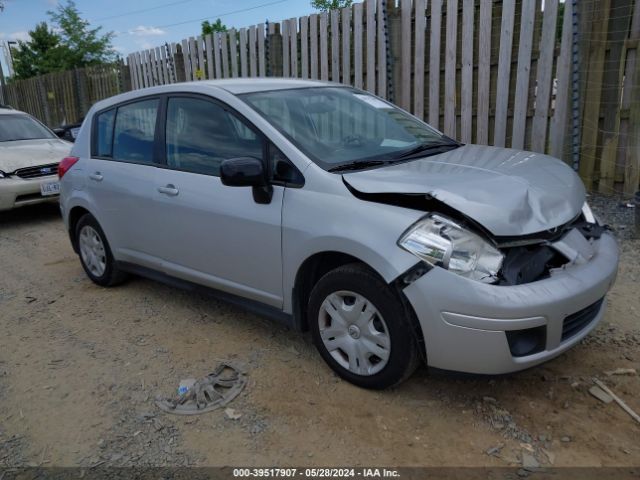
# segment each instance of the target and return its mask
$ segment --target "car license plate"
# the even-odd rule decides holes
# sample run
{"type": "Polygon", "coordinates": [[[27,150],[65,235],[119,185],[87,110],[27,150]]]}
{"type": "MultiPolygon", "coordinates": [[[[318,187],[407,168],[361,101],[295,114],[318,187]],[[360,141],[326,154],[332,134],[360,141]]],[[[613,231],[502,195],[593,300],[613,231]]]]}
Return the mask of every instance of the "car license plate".
{"type": "Polygon", "coordinates": [[[60,192],[60,187],[59,182],[45,182],[47,183],[43,183],[40,185],[41,191],[41,195],[44,196],[58,195],[60,192]]]}

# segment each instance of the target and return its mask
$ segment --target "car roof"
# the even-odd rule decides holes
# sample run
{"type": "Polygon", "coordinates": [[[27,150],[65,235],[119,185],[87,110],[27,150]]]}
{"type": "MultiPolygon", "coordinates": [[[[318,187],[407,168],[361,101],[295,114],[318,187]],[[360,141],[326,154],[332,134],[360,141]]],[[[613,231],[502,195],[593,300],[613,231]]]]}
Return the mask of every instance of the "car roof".
{"type": "Polygon", "coordinates": [[[0,115],[14,114],[20,114],[29,115],[25,112],[21,112],[23,111],[16,110],[9,106],[4,105],[0,105],[0,115]]]}
{"type": "Polygon", "coordinates": [[[327,81],[294,79],[290,78],[236,78],[232,79],[210,80],[182,82],[133,90],[96,102],[88,116],[92,115],[96,112],[113,106],[123,102],[134,101],[139,98],[151,95],[190,92],[205,93],[209,90],[213,93],[223,91],[234,96],[246,93],[262,92],[280,90],[325,87],[348,87],[344,85],[327,81]]]}
{"type": "Polygon", "coordinates": [[[299,88],[308,88],[330,86],[339,86],[339,84],[326,81],[314,80],[306,80],[287,78],[233,78],[235,79],[211,80],[196,82],[202,85],[209,85],[223,89],[233,94],[239,94],[299,88]]]}

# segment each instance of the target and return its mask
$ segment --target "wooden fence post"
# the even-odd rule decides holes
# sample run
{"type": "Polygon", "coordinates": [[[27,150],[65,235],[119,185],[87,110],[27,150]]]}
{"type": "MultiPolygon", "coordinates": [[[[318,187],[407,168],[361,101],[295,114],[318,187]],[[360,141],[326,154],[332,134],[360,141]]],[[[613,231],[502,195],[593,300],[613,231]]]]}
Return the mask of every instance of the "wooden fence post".
{"type": "Polygon", "coordinates": [[[624,182],[623,193],[629,196],[634,194],[639,187],[640,179],[640,1],[636,1],[634,12],[632,18],[630,35],[627,44],[627,51],[625,77],[623,89],[622,108],[629,112],[629,117],[625,124],[626,128],[625,141],[619,142],[627,148],[621,153],[624,160],[624,182]]]}
{"type": "Polygon", "coordinates": [[[119,81],[119,87],[120,93],[131,91],[132,89],[131,73],[129,68],[122,59],[118,64],[119,69],[119,73],[118,77],[119,81]]]}
{"type": "Polygon", "coordinates": [[[78,118],[82,118],[86,114],[90,107],[88,100],[88,91],[86,79],[86,73],[84,69],[75,68],[74,73],[75,87],[78,95],[77,108],[77,112],[78,118]]]}
{"type": "Polygon", "coordinates": [[[49,105],[49,101],[48,96],[44,82],[44,76],[40,76],[36,78],[37,84],[36,82],[38,94],[41,104],[44,109],[44,123],[48,126],[52,127],[52,120],[49,105]]]}
{"type": "Polygon", "coordinates": [[[603,0],[598,3],[599,17],[593,17],[592,26],[589,36],[590,42],[590,56],[584,72],[586,76],[586,90],[585,107],[582,117],[582,140],[579,171],[588,191],[594,187],[594,172],[596,163],[597,147],[597,142],[599,127],[605,57],[611,4],[611,0],[603,0]]]}
{"type": "Polygon", "coordinates": [[[274,24],[270,24],[270,31],[268,34],[269,54],[268,63],[270,76],[277,77],[283,76],[283,39],[280,30],[280,24],[276,23],[274,24]],[[271,27],[274,29],[271,31],[271,27]]]}
{"type": "Polygon", "coordinates": [[[603,79],[602,98],[602,150],[600,156],[600,165],[598,191],[605,193],[613,192],[617,169],[617,157],[620,134],[620,92],[623,80],[626,54],[625,43],[629,30],[629,22],[632,10],[632,0],[617,0],[612,3],[612,10],[615,9],[615,15],[611,17],[607,44],[609,49],[605,58],[603,79]]]}
{"type": "Polygon", "coordinates": [[[403,94],[402,69],[401,55],[402,57],[402,20],[400,7],[396,7],[393,2],[389,2],[389,6],[387,18],[388,28],[388,38],[391,57],[392,73],[392,79],[391,83],[393,86],[394,96],[393,100],[397,105],[403,94]],[[394,94],[400,91],[400,95],[394,94]]]}
{"type": "Polygon", "coordinates": [[[1,63],[0,61],[0,102],[1,104],[5,104],[7,103],[5,97],[5,79],[4,74],[1,63]]]}
{"type": "Polygon", "coordinates": [[[174,75],[177,83],[186,81],[185,64],[184,56],[181,44],[176,44],[176,51],[174,55],[174,75]]]}
{"type": "Polygon", "coordinates": [[[629,196],[634,194],[639,187],[640,179],[640,61],[638,61],[638,40],[636,40],[636,47],[635,70],[631,84],[632,86],[630,98],[630,102],[629,129],[627,139],[627,145],[625,157],[624,188],[624,194],[629,196]]]}

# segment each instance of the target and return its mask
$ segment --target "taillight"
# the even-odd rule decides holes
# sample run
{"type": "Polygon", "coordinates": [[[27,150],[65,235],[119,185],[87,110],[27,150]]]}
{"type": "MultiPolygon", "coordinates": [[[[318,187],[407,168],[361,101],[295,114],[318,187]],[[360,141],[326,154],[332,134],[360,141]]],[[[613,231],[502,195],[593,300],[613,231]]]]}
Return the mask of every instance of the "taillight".
{"type": "Polygon", "coordinates": [[[77,157],[73,157],[69,156],[71,157],[66,157],[59,163],[58,168],[58,173],[59,179],[62,179],[65,174],[69,171],[74,164],[78,162],[79,158],[77,157]]]}

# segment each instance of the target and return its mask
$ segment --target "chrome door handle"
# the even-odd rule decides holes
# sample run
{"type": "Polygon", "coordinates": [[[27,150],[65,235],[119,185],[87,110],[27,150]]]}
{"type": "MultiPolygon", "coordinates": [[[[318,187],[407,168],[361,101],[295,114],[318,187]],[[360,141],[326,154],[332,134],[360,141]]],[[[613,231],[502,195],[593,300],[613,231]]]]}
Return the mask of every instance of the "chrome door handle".
{"type": "Polygon", "coordinates": [[[91,174],[90,173],[89,178],[95,181],[99,182],[103,180],[103,175],[99,172],[95,172],[94,174],[91,174]]]}
{"type": "Polygon", "coordinates": [[[158,192],[170,196],[176,196],[179,194],[179,190],[174,185],[170,184],[167,185],[163,187],[158,187],[158,192]]]}

